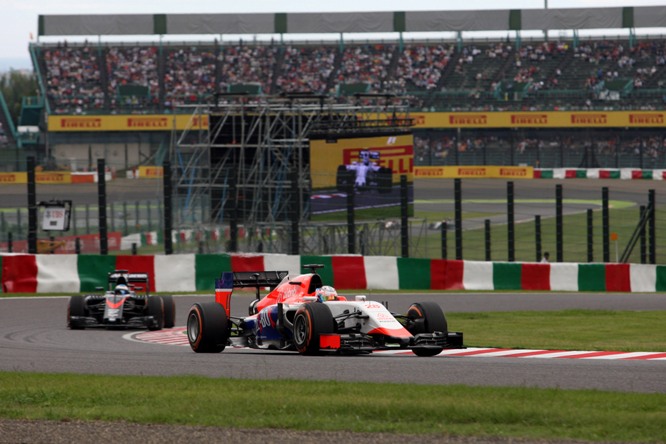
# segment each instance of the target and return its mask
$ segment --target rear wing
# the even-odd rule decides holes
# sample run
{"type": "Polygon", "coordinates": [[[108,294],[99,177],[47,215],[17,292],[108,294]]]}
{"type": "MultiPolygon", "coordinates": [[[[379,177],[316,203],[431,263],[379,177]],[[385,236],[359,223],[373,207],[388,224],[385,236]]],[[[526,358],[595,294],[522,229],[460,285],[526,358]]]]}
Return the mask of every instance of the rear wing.
{"type": "Polygon", "coordinates": [[[289,271],[258,271],[256,272],[223,272],[220,278],[215,280],[215,300],[224,307],[228,318],[230,315],[230,299],[234,288],[256,288],[256,299],[260,299],[260,289],[263,287],[268,287],[272,290],[289,275],[289,271]]]}
{"type": "Polygon", "coordinates": [[[136,284],[145,284],[145,291],[148,292],[149,276],[147,273],[129,273],[128,270],[115,270],[108,274],[108,282],[109,290],[113,290],[113,288],[117,285],[123,284],[127,285],[136,284]]]}
{"type": "Polygon", "coordinates": [[[275,288],[289,273],[288,271],[262,271],[260,272],[223,272],[221,278],[216,280],[216,288],[219,288],[217,284],[224,285],[228,288],[267,287],[275,288]],[[228,286],[231,281],[231,287],[228,286]]]}

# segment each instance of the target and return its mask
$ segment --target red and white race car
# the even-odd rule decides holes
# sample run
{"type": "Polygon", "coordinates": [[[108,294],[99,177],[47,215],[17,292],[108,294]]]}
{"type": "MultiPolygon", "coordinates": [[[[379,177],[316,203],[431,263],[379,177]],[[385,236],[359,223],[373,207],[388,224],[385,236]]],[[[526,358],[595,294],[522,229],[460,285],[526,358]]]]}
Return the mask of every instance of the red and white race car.
{"type": "Polygon", "coordinates": [[[216,282],[216,301],[194,304],[189,311],[187,322],[187,335],[191,348],[198,353],[215,353],[223,351],[226,346],[241,346],[259,349],[297,351],[305,355],[333,352],[354,354],[389,349],[407,349],[419,356],[435,356],[447,348],[463,348],[463,333],[449,332],[445,316],[439,305],[433,302],[412,303],[406,314],[391,313],[383,303],[368,300],[360,294],[352,300],[338,294],[332,287],[325,286],[316,270],[324,265],[304,265],[312,272],[300,275],[290,275],[285,271],[239,272],[224,272],[216,282]],[[250,304],[248,317],[234,317],[230,315],[230,305],[233,288],[252,287],[256,289],[256,299],[250,304]],[[270,287],[269,294],[260,299],[260,288],[270,287]]]}

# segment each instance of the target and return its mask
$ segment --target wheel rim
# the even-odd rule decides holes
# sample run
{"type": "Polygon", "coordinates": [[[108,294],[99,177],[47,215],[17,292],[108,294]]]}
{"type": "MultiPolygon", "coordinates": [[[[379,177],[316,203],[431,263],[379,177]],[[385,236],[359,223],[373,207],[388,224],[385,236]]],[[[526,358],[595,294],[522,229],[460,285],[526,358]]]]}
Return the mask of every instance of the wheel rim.
{"type": "Polygon", "coordinates": [[[295,320],[294,327],[294,341],[299,345],[305,344],[307,339],[307,327],[305,322],[305,318],[302,314],[297,316],[295,320]]]}
{"type": "Polygon", "coordinates": [[[195,313],[191,313],[188,318],[187,329],[188,339],[192,342],[196,342],[198,338],[200,333],[199,324],[197,317],[195,313]]]}

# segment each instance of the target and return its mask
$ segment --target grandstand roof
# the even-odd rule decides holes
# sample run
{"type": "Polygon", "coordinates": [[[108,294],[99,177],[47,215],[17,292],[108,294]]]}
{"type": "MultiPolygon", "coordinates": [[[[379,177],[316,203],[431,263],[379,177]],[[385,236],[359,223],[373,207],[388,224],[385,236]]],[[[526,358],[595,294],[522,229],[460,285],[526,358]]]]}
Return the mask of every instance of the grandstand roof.
{"type": "Polygon", "coordinates": [[[417,32],[532,30],[562,30],[636,28],[666,28],[666,9],[662,6],[648,7],[580,8],[508,10],[442,11],[320,13],[255,13],[233,14],[130,14],[108,15],[40,15],[38,19],[38,36],[161,35],[240,34],[294,34],[417,32]]]}

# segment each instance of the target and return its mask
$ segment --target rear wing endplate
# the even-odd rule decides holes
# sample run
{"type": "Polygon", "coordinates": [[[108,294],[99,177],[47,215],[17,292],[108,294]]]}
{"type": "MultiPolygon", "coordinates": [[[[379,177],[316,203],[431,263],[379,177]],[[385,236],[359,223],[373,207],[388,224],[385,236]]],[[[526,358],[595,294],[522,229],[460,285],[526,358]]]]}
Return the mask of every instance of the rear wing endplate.
{"type": "Polygon", "coordinates": [[[230,314],[230,307],[231,295],[234,288],[246,288],[251,287],[256,289],[256,299],[260,299],[260,289],[263,287],[268,287],[272,290],[289,275],[289,271],[260,271],[256,272],[223,272],[220,278],[215,280],[215,300],[223,306],[229,318],[230,314]]]}

